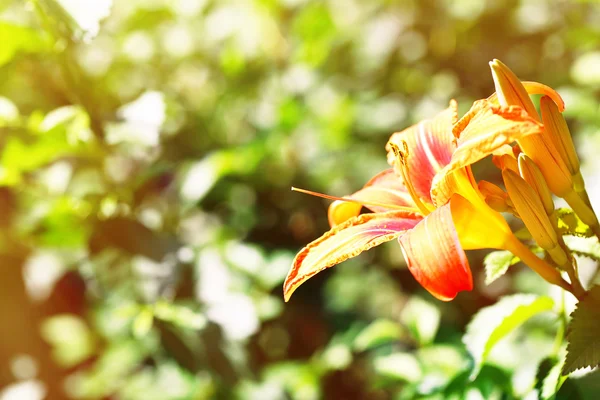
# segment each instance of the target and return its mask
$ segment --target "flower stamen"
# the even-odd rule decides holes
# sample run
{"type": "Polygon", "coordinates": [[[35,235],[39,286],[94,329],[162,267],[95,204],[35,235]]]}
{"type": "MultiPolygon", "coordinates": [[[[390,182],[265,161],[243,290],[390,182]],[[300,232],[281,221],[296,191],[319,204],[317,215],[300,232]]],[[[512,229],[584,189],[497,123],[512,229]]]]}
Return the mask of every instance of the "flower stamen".
{"type": "Polygon", "coordinates": [[[408,174],[408,160],[409,152],[407,142],[402,141],[403,148],[402,151],[396,143],[389,142],[389,145],[394,153],[396,160],[397,170],[399,170],[402,176],[405,185],[413,201],[421,213],[426,216],[434,210],[433,206],[429,206],[423,202],[417,194],[408,174]]]}

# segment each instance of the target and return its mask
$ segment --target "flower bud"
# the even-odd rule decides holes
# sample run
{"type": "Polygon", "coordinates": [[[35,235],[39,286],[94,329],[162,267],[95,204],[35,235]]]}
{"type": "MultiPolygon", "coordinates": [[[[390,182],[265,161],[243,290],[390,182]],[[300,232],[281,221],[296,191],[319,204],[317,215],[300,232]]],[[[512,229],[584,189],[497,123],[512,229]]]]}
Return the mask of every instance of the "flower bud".
{"type": "Polygon", "coordinates": [[[559,245],[557,234],[545,210],[541,200],[534,189],[522,178],[518,174],[511,170],[505,169],[502,174],[506,188],[516,210],[538,245],[547,251],[557,264],[564,265],[568,262],[567,256],[559,245]]]}
{"type": "Polygon", "coordinates": [[[531,100],[527,91],[517,76],[504,64],[496,59],[489,63],[492,71],[492,74],[498,99],[501,105],[516,105],[521,107],[533,118],[540,120],[539,116],[532,101],[531,100]]]}
{"type": "Polygon", "coordinates": [[[500,170],[509,169],[513,171],[518,172],[518,163],[515,157],[511,154],[504,154],[500,155],[495,155],[491,158],[493,162],[500,170]]]}
{"type": "Polygon", "coordinates": [[[540,108],[545,129],[543,135],[549,139],[554,145],[572,175],[578,174],[580,168],[580,164],[569,129],[563,116],[559,111],[557,106],[552,99],[547,96],[542,96],[540,103],[540,108]]]}
{"type": "Polygon", "coordinates": [[[493,209],[498,212],[514,212],[512,202],[506,192],[496,185],[490,182],[483,180],[481,180],[478,185],[479,190],[484,197],[486,203],[493,209]]]}
{"type": "MultiPolygon", "coordinates": [[[[540,169],[551,191],[556,195],[560,197],[566,196],[573,188],[573,180],[570,172],[555,146],[551,141],[545,141],[541,135],[529,135],[518,141],[521,150],[531,158],[540,169]]],[[[519,106],[526,110],[530,116],[539,120],[541,120],[525,88],[516,75],[505,65],[498,60],[493,60],[490,64],[499,102],[503,106],[515,105],[519,106]]]]}
{"type": "Polygon", "coordinates": [[[548,216],[552,215],[555,209],[550,190],[540,170],[530,157],[524,154],[521,154],[518,159],[518,166],[521,177],[534,189],[541,201],[548,216]]]}

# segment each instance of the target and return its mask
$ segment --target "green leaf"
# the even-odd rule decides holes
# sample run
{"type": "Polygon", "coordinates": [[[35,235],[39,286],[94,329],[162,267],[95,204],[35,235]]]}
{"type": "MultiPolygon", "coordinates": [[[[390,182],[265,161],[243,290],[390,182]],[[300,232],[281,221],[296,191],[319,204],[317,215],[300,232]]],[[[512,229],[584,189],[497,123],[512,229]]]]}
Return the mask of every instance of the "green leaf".
{"type": "Polygon", "coordinates": [[[481,309],[474,317],[467,327],[466,334],[462,337],[464,342],[475,363],[471,376],[471,380],[476,377],[493,347],[504,337],[531,317],[545,311],[551,310],[554,304],[551,297],[519,294],[505,297],[494,305],[481,309]]]}
{"type": "Polygon", "coordinates": [[[173,304],[163,300],[160,300],[154,306],[154,316],[161,320],[166,321],[185,328],[194,329],[203,329],[206,325],[206,318],[200,313],[196,312],[191,309],[184,306],[173,304]]]}
{"type": "Polygon", "coordinates": [[[140,338],[144,336],[149,332],[152,327],[154,318],[153,309],[150,307],[143,307],[140,311],[134,320],[132,328],[133,332],[136,337],[140,338]]]}
{"type": "Polygon", "coordinates": [[[538,399],[543,400],[554,399],[556,394],[564,382],[567,378],[560,374],[562,363],[554,357],[543,359],[538,368],[536,375],[536,388],[538,391],[538,399]]]}
{"type": "Polygon", "coordinates": [[[0,20],[0,38],[2,38],[2,44],[0,47],[0,67],[11,61],[18,53],[31,53],[42,52],[48,50],[50,46],[47,38],[38,32],[28,27],[11,24],[0,20]]]}
{"type": "Polygon", "coordinates": [[[567,337],[568,344],[567,349],[567,356],[561,374],[566,375],[580,368],[593,367],[600,366],[600,286],[594,286],[588,293],[584,299],[578,303],[576,309],[571,315],[571,321],[568,328],[567,337]]]}
{"type": "Polygon", "coordinates": [[[511,252],[507,251],[495,251],[490,253],[485,257],[484,262],[486,277],[485,282],[488,286],[490,284],[503,275],[504,275],[510,266],[514,265],[520,261],[519,258],[514,256],[511,252]]]}
{"type": "Polygon", "coordinates": [[[398,323],[388,320],[380,319],[373,322],[361,331],[354,340],[354,347],[356,351],[364,351],[378,346],[382,344],[399,340],[403,335],[403,329],[398,323]]]}
{"type": "Polygon", "coordinates": [[[422,345],[428,344],[432,342],[438,330],[440,322],[440,310],[433,304],[415,296],[409,299],[401,313],[401,320],[409,329],[416,340],[422,345]]]}
{"type": "Polygon", "coordinates": [[[414,355],[409,353],[396,353],[380,357],[379,357],[374,360],[374,365],[375,371],[379,374],[390,378],[402,380],[410,382],[415,382],[421,379],[422,375],[421,367],[418,361],[414,355]]]}
{"type": "Polygon", "coordinates": [[[565,236],[564,239],[567,246],[574,254],[590,258],[596,261],[600,261],[600,244],[597,238],[593,237],[589,238],[585,238],[573,236],[565,236]]]}
{"type": "Polygon", "coordinates": [[[594,234],[588,225],[582,222],[574,211],[570,209],[564,208],[557,209],[558,225],[559,230],[562,235],[571,235],[585,238],[594,236],[594,234]]]}
{"type": "Polygon", "coordinates": [[[58,363],[64,367],[73,367],[91,356],[95,349],[95,341],[91,331],[84,321],[80,318],[72,315],[62,314],[50,317],[43,322],[41,326],[41,334],[45,341],[52,345],[53,351],[53,355],[58,363]]]}
{"type": "MultiPolygon", "coordinates": [[[[302,362],[287,361],[279,363],[268,365],[262,374],[264,381],[270,382],[284,388],[291,396],[291,398],[321,398],[320,374],[323,372],[320,368],[316,368],[310,364],[302,362]]],[[[252,397],[240,396],[241,399],[247,399],[252,397]]]]}

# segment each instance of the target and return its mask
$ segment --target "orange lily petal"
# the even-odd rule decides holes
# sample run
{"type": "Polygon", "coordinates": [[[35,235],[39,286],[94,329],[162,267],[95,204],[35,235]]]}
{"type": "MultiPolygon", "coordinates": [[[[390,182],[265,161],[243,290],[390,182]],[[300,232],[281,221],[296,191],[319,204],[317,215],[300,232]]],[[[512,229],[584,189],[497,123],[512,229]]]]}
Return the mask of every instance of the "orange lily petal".
{"type": "Polygon", "coordinates": [[[485,100],[476,101],[471,110],[453,127],[453,133],[458,139],[458,147],[452,156],[451,169],[457,169],[474,163],[497,151],[504,146],[529,135],[540,134],[543,130],[543,125],[530,116],[521,108],[517,106],[502,106],[494,105],[485,100]]]}
{"type": "MultiPolygon", "coordinates": [[[[537,82],[527,81],[521,81],[526,90],[528,94],[533,95],[545,95],[551,98],[556,105],[559,111],[563,112],[565,108],[565,103],[561,96],[552,88],[546,85],[537,82]]],[[[487,100],[495,104],[500,104],[497,92],[494,92],[487,100]]]]}
{"type": "MultiPolygon", "coordinates": [[[[392,211],[393,207],[383,207],[384,203],[393,206],[415,207],[414,203],[408,192],[402,182],[401,178],[397,176],[393,169],[390,168],[379,173],[372,178],[362,189],[347,197],[355,200],[382,204],[382,206],[367,204],[364,206],[374,212],[381,212],[392,211]]],[[[329,222],[332,227],[360,214],[362,204],[340,201],[335,201],[329,206],[328,215],[329,222]]]]}
{"type": "MultiPolygon", "coordinates": [[[[449,163],[455,147],[454,139],[451,133],[452,125],[458,120],[457,105],[456,101],[451,101],[449,107],[432,119],[423,121],[400,132],[394,133],[390,138],[389,142],[396,144],[400,149],[404,148],[403,141],[407,144],[408,154],[408,174],[418,196],[430,200],[430,193],[431,183],[436,173],[449,163]]],[[[389,143],[386,147],[388,154],[388,163],[394,166],[396,157],[389,143]]]]}
{"type": "Polygon", "coordinates": [[[450,203],[435,210],[421,221],[416,227],[399,238],[400,243],[410,271],[418,282],[435,297],[443,301],[449,301],[455,298],[459,291],[472,290],[473,282],[467,258],[462,248],[453,222],[450,203]]]}
{"type": "Polygon", "coordinates": [[[397,238],[408,230],[412,229],[422,218],[419,214],[403,211],[391,211],[393,212],[364,214],[350,219],[343,223],[333,228],[322,236],[309,244],[296,255],[291,269],[288,274],[284,283],[284,300],[288,301],[293,292],[304,282],[319,272],[342,262],[380,244],[397,238]]]}

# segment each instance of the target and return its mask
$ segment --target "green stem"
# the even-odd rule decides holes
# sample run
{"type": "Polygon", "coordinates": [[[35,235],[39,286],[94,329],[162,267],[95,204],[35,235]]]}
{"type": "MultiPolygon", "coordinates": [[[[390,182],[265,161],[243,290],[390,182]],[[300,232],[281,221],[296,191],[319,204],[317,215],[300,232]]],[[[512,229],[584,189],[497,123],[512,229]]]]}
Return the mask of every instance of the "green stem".
{"type": "Polygon", "coordinates": [[[572,254],[570,250],[566,245],[562,236],[559,233],[558,240],[559,245],[563,250],[568,257],[568,261],[563,267],[567,273],[570,279],[572,286],[577,298],[584,297],[586,292],[579,278],[577,262],[575,258],[572,254]]]}
{"type": "Polygon", "coordinates": [[[560,322],[554,344],[554,348],[553,351],[554,355],[558,356],[562,345],[564,341],[564,336],[566,331],[567,323],[567,319],[565,311],[565,296],[564,292],[561,292],[561,299],[559,312],[559,316],[560,322]]]}

